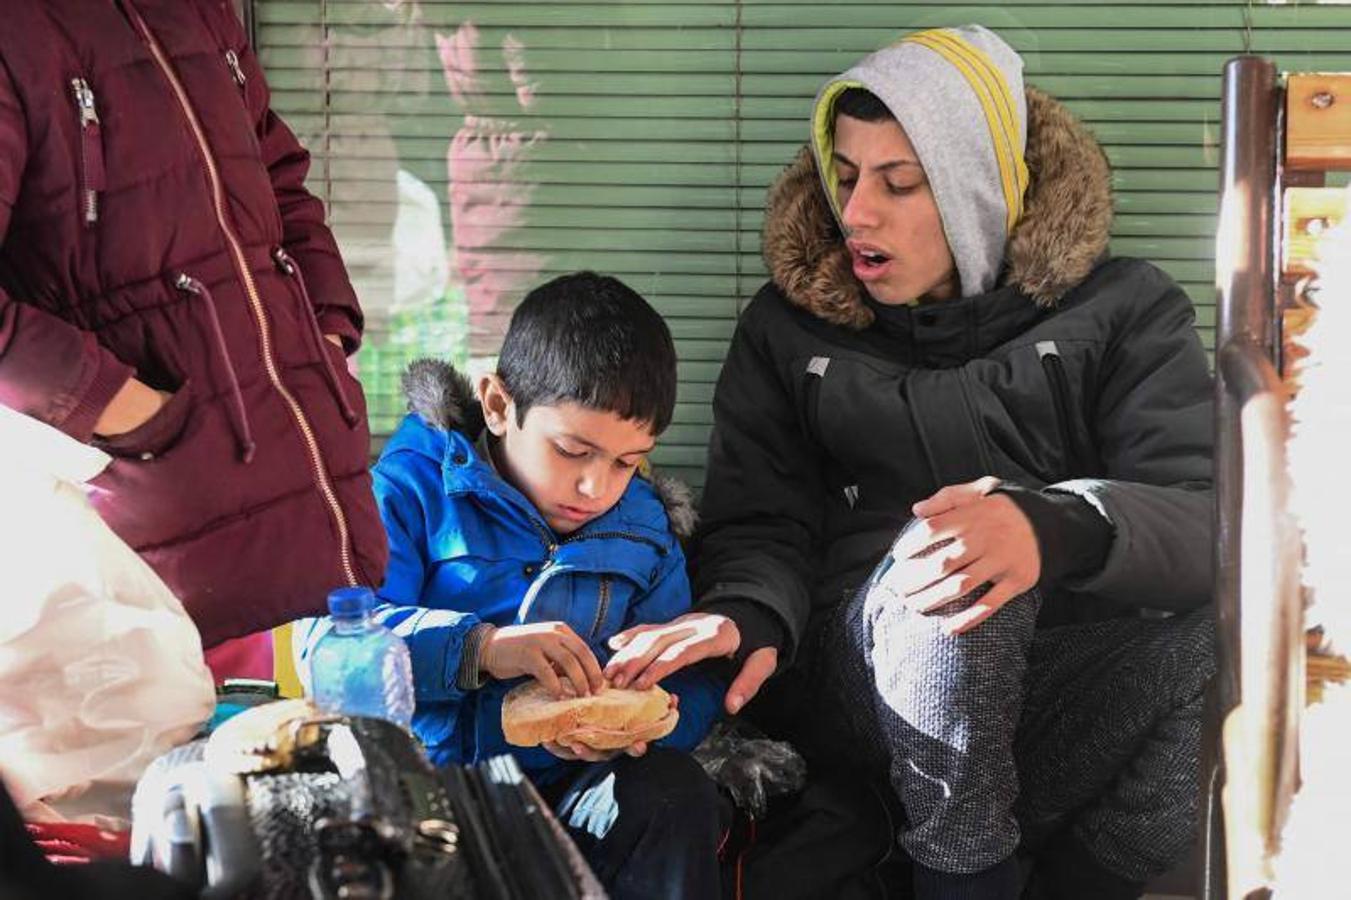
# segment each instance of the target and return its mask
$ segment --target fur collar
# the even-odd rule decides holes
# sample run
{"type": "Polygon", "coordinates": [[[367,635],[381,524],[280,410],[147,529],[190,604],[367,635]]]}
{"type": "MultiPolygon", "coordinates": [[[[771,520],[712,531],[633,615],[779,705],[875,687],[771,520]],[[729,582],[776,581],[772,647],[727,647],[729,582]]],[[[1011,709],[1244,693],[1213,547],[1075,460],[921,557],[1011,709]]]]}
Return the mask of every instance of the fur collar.
{"type": "MultiPolygon", "coordinates": [[[[1023,217],[1015,227],[1005,249],[1005,269],[999,285],[1015,287],[1039,305],[1049,307],[1087,276],[1107,249],[1113,212],[1109,164],[1095,137],[1058,101],[1037,89],[1027,88],[1028,138],[1025,157],[1030,176],[1023,217]]],[[[765,263],[775,283],[793,303],[831,323],[857,329],[869,327],[874,315],[864,302],[864,286],[853,276],[849,255],[823,190],[810,147],[805,147],[769,189],[762,246],[765,263]]]]}
{"type": "MultiPolygon", "coordinates": [[[[430,427],[443,431],[459,431],[475,441],[485,426],[481,407],[469,379],[449,364],[441,360],[422,358],[411,363],[402,375],[402,385],[410,411],[419,415],[430,427]]],[[[690,488],[678,479],[650,471],[645,464],[643,474],[665,507],[672,531],[683,540],[691,536],[697,523],[697,513],[690,488]]]]}
{"type": "Polygon", "coordinates": [[[447,362],[429,358],[421,358],[412,362],[402,375],[402,387],[406,397],[409,411],[416,413],[431,427],[444,431],[457,430],[476,440],[484,425],[481,408],[470,380],[447,362]]]}

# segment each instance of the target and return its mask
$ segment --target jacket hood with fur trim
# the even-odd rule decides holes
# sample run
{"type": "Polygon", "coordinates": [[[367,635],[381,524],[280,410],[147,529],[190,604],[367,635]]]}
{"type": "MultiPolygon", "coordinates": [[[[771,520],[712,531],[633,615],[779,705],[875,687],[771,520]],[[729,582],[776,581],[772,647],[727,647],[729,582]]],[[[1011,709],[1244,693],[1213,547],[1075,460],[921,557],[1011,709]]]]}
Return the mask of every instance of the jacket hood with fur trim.
{"type": "MultiPolygon", "coordinates": [[[[1053,307],[1063,295],[1084,279],[1106,253],[1113,213],[1109,162],[1095,137],[1063,104],[1037,89],[1027,88],[1028,129],[1025,156],[1030,178],[1024,213],[1007,241],[1000,286],[1013,286],[1040,306],[1053,307]]],[[[805,146],[769,189],[761,250],[771,277],[791,302],[830,323],[857,329],[868,328],[875,316],[864,301],[865,289],[853,274],[851,258],[822,187],[810,146],[805,146]]]]}
{"type": "MultiPolygon", "coordinates": [[[[480,404],[469,379],[447,362],[423,357],[411,363],[402,375],[402,385],[408,404],[409,411],[415,413],[432,428],[442,431],[458,431],[475,441],[485,426],[480,404]]],[[[681,539],[689,538],[697,523],[697,513],[691,489],[679,479],[655,473],[644,463],[639,472],[649,482],[664,506],[673,532],[681,539]]]]}

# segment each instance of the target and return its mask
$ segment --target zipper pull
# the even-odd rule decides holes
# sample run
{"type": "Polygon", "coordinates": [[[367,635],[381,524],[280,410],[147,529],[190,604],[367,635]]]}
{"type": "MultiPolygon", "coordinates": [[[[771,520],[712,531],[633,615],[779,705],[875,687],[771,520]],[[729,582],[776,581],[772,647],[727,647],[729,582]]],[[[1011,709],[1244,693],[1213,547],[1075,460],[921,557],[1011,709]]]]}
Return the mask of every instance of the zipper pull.
{"type": "Polygon", "coordinates": [[[96,111],[94,95],[85,78],[77,77],[71,79],[71,84],[77,106],[80,112],[80,123],[82,128],[99,124],[99,119],[96,111]]]}
{"type": "Polygon", "coordinates": [[[238,55],[234,49],[227,49],[225,53],[225,59],[234,80],[242,90],[246,84],[246,77],[243,73],[238,55]]]}
{"type": "Polygon", "coordinates": [[[204,292],[201,282],[186,273],[181,273],[176,276],[174,283],[175,288],[182,292],[200,295],[204,292]]]}
{"type": "Polygon", "coordinates": [[[272,256],[277,267],[283,272],[289,276],[294,276],[296,273],[296,268],[292,259],[283,247],[277,246],[272,252],[272,256]]]}
{"type": "Polygon", "coordinates": [[[81,162],[80,185],[84,227],[92,227],[98,219],[98,194],[106,187],[100,123],[95,103],[95,96],[87,81],[82,77],[73,77],[70,82],[79,117],[79,131],[81,162]]]}

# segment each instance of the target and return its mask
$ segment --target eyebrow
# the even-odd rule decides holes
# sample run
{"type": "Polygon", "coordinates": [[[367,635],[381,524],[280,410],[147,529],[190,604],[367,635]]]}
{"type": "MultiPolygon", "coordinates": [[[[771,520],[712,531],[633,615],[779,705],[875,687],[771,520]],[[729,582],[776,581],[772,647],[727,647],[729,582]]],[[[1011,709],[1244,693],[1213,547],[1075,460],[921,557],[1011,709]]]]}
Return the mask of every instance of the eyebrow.
{"type": "MultiPolygon", "coordinates": [[[[893,170],[901,167],[910,166],[920,168],[920,164],[917,160],[901,159],[883,163],[873,167],[873,171],[884,172],[893,170]]],[[[832,158],[837,161],[853,168],[859,168],[858,164],[849,159],[837,151],[832,151],[832,158]]]]}
{"type": "MultiPolygon", "coordinates": [[[[603,453],[609,453],[603,447],[578,435],[568,432],[563,432],[560,436],[584,445],[594,450],[600,451],[603,453]]],[[[646,448],[627,451],[617,454],[615,458],[620,458],[635,455],[641,455],[649,453],[655,447],[655,443],[649,444],[646,448]]]]}

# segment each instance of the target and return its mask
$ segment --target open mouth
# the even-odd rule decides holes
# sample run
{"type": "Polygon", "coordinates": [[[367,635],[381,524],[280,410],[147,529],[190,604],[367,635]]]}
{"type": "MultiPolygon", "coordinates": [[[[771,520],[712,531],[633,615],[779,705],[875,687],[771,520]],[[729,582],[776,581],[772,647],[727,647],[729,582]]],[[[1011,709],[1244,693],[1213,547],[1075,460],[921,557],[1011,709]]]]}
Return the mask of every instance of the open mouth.
{"type": "Polygon", "coordinates": [[[865,281],[880,277],[886,270],[892,261],[891,257],[877,248],[866,245],[850,243],[849,247],[852,258],[854,272],[856,276],[865,281]]]}

